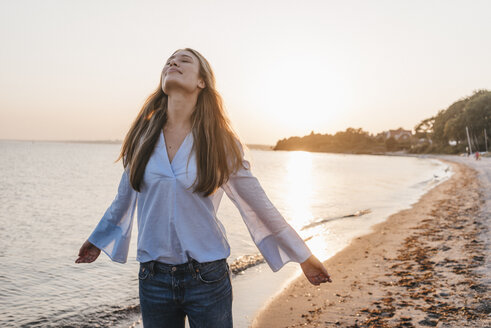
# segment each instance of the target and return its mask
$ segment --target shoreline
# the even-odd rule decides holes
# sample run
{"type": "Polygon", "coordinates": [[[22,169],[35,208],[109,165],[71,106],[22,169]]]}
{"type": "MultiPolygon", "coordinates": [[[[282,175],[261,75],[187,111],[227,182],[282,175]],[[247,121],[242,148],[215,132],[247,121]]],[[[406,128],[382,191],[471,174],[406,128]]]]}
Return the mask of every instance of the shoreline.
{"type": "Polygon", "coordinates": [[[421,199],[410,208],[392,215],[385,221],[373,227],[373,232],[356,239],[343,250],[324,262],[333,280],[332,284],[311,285],[303,275],[297,278],[270,302],[257,314],[252,324],[252,328],[273,327],[331,327],[413,327],[417,326],[460,327],[483,327],[491,323],[489,316],[491,300],[484,296],[489,289],[489,278],[485,266],[488,244],[483,238],[482,232],[487,228],[485,224],[484,198],[478,172],[454,158],[434,157],[450,164],[455,174],[451,178],[427,192],[421,199]]]}

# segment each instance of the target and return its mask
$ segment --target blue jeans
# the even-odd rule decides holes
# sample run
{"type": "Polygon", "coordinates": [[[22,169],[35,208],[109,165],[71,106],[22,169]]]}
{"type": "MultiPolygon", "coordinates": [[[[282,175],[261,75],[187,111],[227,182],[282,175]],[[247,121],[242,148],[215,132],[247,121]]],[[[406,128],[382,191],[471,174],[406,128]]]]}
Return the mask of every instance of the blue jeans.
{"type": "Polygon", "coordinates": [[[233,327],[232,312],[232,297],[231,272],[225,259],[210,262],[200,263],[192,259],[187,263],[177,265],[167,264],[155,261],[140,263],[139,280],[139,295],[143,324],[145,328],[163,327],[168,328],[183,328],[185,324],[185,317],[187,316],[191,328],[203,328],[207,327],[222,328],[228,328],[233,327]]]}

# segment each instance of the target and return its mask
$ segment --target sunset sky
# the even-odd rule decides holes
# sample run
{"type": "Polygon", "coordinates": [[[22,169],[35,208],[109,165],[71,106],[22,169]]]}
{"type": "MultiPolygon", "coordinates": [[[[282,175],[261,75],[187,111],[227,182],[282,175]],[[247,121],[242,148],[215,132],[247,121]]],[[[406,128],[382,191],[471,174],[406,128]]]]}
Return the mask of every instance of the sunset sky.
{"type": "Polygon", "coordinates": [[[196,49],[209,60],[216,74],[218,89],[223,97],[234,128],[246,143],[275,144],[277,140],[294,135],[304,135],[313,130],[317,133],[333,133],[351,127],[360,127],[372,133],[399,127],[412,129],[417,123],[477,89],[491,89],[491,1],[287,1],[283,0],[265,1],[105,1],[44,1],[2,0],[0,4],[0,139],[45,140],[93,140],[122,139],[146,98],[159,84],[161,67],[176,48],[190,47],[196,49]]]}

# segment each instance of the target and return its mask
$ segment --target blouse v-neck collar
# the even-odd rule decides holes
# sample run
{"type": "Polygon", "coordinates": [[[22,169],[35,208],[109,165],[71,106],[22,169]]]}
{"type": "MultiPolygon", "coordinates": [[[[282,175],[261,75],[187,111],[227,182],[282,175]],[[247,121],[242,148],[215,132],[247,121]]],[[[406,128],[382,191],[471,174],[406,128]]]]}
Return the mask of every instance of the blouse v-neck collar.
{"type": "Polygon", "coordinates": [[[167,150],[165,138],[163,131],[161,129],[160,135],[162,142],[164,150],[164,156],[166,160],[166,161],[171,168],[173,168],[174,164],[178,158],[178,157],[183,150],[182,150],[185,146],[189,138],[192,134],[192,131],[189,132],[183,140],[181,144],[175,154],[171,162],[167,150]]]}

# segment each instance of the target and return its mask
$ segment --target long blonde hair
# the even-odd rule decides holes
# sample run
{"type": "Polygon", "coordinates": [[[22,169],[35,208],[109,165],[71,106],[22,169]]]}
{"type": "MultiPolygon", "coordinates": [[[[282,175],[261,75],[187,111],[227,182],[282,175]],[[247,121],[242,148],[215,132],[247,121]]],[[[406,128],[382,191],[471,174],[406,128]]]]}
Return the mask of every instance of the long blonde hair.
{"type": "MultiPolygon", "coordinates": [[[[188,48],[175,50],[174,54],[182,50],[190,51],[198,58],[200,66],[199,75],[205,82],[205,88],[201,90],[198,96],[196,106],[191,116],[192,128],[194,141],[193,148],[196,154],[197,176],[192,186],[194,188],[193,192],[201,192],[205,198],[212,194],[224,183],[228,180],[231,174],[243,167],[242,159],[244,146],[232,128],[225,111],[222,99],[216,88],[214,74],[209,63],[198,51],[188,48]]],[[[167,112],[168,96],[163,92],[160,81],[158,88],[148,97],[125,137],[118,160],[122,158],[125,169],[129,164],[129,172],[130,182],[134,190],[140,191],[146,165],[153,151],[161,131],[167,120],[167,112]]]]}

